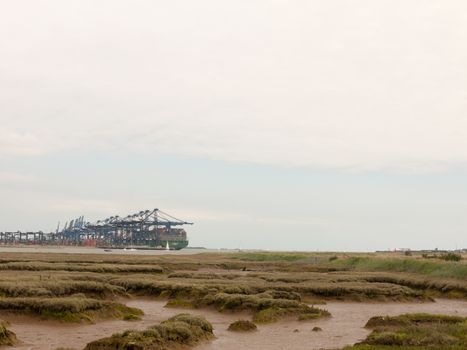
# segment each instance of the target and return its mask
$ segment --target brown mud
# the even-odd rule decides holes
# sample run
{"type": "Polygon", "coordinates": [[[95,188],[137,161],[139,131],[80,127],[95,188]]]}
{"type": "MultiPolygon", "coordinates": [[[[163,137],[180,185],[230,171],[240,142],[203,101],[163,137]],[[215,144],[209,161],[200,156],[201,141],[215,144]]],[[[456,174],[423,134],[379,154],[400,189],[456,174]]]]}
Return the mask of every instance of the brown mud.
{"type": "Polygon", "coordinates": [[[142,309],[145,313],[141,321],[123,321],[119,320],[105,321],[94,324],[67,324],[49,321],[41,321],[36,318],[0,314],[1,317],[9,321],[11,325],[9,329],[15,333],[22,343],[7,349],[16,350],[52,350],[60,347],[67,348],[82,349],[88,343],[94,340],[109,336],[114,333],[129,329],[142,330],[169,318],[181,312],[189,312],[193,314],[205,316],[213,325],[216,339],[208,343],[197,346],[196,350],[234,350],[263,349],[274,350],[291,349],[295,350],[326,349],[333,349],[352,344],[365,338],[370,331],[363,328],[369,318],[375,316],[394,315],[423,312],[428,313],[467,316],[467,301],[440,299],[433,303],[367,303],[345,302],[331,302],[321,306],[331,312],[332,317],[303,322],[292,320],[288,320],[266,325],[259,325],[256,332],[239,334],[228,331],[229,324],[237,320],[251,318],[247,313],[223,313],[202,309],[193,310],[165,308],[165,302],[145,299],[135,299],[125,304],[142,309]],[[313,332],[312,328],[317,326],[322,328],[322,332],[313,332]]]}

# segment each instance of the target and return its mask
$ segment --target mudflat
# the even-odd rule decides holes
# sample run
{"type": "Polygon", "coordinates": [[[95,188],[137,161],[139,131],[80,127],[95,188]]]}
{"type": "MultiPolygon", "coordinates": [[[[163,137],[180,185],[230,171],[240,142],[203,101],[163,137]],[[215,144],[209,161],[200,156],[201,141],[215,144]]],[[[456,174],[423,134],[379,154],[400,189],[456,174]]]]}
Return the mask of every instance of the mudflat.
{"type": "Polygon", "coordinates": [[[199,349],[337,349],[363,341],[372,331],[364,326],[374,316],[397,316],[403,314],[425,314],[467,317],[467,272],[465,260],[455,262],[423,257],[382,254],[288,253],[270,253],[256,252],[152,255],[33,253],[3,252],[0,256],[0,318],[8,322],[7,329],[15,334],[18,341],[11,349],[35,349],[39,350],[63,348],[84,349],[90,342],[132,329],[142,331],[181,313],[202,316],[213,325],[215,337],[192,346],[199,349]],[[255,331],[240,334],[228,330],[230,324],[241,319],[253,321],[258,326],[255,331]]]}
{"type": "MultiPolygon", "coordinates": [[[[333,316],[327,319],[321,319],[306,323],[294,320],[286,320],[271,324],[258,326],[258,331],[241,335],[227,331],[229,324],[243,317],[248,317],[248,314],[221,313],[210,310],[193,310],[189,313],[203,316],[213,324],[216,338],[212,342],[199,345],[195,349],[204,350],[236,350],[240,347],[244,349],[269,349],[273,350],[286,349],[334,349],[353,344],[365,338],[370,331],[363,327],[371,317],[381,315],[397,315],[409,312],[455,315],[467,317],[467,301],[439,299],[435,302],[425,303],[382,303],[330,302],[325,305],[333,316]],[[320,327],[322,332],[311,332],[314,326],[320,327]]],[[[166,308],[163,301],[142,299],[129,301],[128,305],[142,309],[145,314],[140,321],[131,323],[119,320],[105,321],[94,324],[83,325],[79,324],[67,324],[51,321],[39,321],[29,318],[11,318],[11,329],[24,343],[10,348],[21,350],[47,350],[61,347],[81,349],[85,347],[87,343],[111,334],[129,329],[143,330],[149,326],[160,322],[186,310],[182,309],[166,308]]]]}

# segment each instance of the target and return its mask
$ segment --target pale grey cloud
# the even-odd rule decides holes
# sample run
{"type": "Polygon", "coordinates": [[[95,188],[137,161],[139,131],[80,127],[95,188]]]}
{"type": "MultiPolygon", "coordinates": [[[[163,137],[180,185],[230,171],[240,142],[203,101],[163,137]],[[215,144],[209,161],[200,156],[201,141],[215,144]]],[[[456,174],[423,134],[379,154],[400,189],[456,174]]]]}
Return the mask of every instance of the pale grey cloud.
{"type": "Polygon", "coordinates": [[[38,180],[34,175],[8,171],[0,171],[0,185],[5,184],[3,185],[20,184],[32,184],[37,183],[38,180]]]}
{"type": "Polygon", "coordinates": [[[20,132],[0,126],[0,158],[10,156],[25,156],[38,155],[42,154],[45,150],[43,147],[44,145],[38,138],[34,132],[20,132]]]}
{"type": "Polygon", "coordinates": [[[358,172],[372,170],[415,172],[445,171],[467,163],[467,38],[466,3],[462,1],[330,1],[240,1],[233,3],[206,0],[198,2],[108,1],[20,1],[2,3],[0,14],[0,96],[1,103],[0,156],[31,155],[70,150],[147,152],[154,154],[175,154],[233,161],[257,162],[277,165],[334,168],[358,172]]]}

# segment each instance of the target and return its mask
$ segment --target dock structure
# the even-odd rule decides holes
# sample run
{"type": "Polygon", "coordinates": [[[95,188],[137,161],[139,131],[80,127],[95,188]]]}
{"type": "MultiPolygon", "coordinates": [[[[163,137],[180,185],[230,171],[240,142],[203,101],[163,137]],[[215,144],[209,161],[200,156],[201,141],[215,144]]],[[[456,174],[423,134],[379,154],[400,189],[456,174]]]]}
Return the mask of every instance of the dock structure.
{"type": "Polygon", "coordinates": [[[14,232],[0,232],[0,243],[7,244],[27,244],[33,242],[42,242],[46,241],[47,234],[41,231],[33,232],[25,232],[18,231],[14,232]]]}
{"type": "Polygon", "coordinates": [[[158,209],[142,211],[122,217],[116,215],[93,223],[85,221],[83,215],[66,223],[61,230],[58,226],[56,231],[45,233],[41,231],[35,232],[0,232],[0,244],[6,245],[27,244],[60,245],[93,246],[112,248],[138,247],[166,249],[167,245],[171,249],[182,249],[188,245],[187,233],[181,226],[194,224],[176,218],[158,209]]]}

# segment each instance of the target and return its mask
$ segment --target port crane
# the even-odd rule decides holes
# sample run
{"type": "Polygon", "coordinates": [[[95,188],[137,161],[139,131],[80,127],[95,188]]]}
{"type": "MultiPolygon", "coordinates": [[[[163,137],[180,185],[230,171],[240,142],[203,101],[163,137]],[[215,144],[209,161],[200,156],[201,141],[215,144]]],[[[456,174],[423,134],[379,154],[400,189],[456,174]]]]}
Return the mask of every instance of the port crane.
{"type": "Polygon", "coordinates": [[[145,210],[141,211],[121,217],[117,215],[92,223],[87,221],[81,216],[68,222],[67,221],[61,230],[59,223],[56,232],[50,233],[41,233],[36,235],[20,233],[0,233],[0,243],[6,243],[22,241],[29,242],[31,236],[34,243],[41,243],[71,245],[93,245],[109,247],[123,247],[130,246],[155,247],[165,247],[170,246],[171,249],[180,249],[187,246],[188,242],[186,232],[181,226],[186,225],[192,225],[194,223],[181,220],[157,208],[150,210],[145,210]]]}

